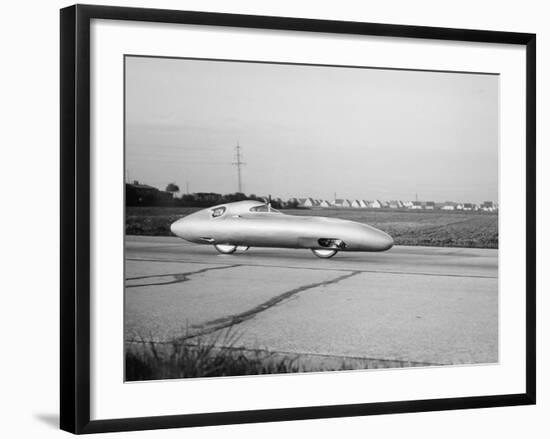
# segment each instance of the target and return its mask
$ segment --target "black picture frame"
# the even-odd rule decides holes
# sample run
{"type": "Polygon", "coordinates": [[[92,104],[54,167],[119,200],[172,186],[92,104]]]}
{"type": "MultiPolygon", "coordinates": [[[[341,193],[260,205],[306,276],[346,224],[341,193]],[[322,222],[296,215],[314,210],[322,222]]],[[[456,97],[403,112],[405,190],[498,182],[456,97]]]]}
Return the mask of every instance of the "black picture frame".
{"type": "Polygon", "coordinates": [[[339,417],[535,404],[536,398],[536,284],[536,173],[536,115],[536,34],[352,22],[184,11],[102,6],[75,5],[60,10],[60,67],[61,195],[60,228],[61,272],[60,305],[61,309],[60,354],[60,425],[62,429],[76,434],[152,429],[339,417]],[[502,395],[307,407],[214,413],[188,414],[121,419],[90,420],[90,148],[90,23],[91,19],[122,20],[297,31],[445,40],[522,45],[526,47],[526,184],[526,358],[525,393],[502,395]]]}

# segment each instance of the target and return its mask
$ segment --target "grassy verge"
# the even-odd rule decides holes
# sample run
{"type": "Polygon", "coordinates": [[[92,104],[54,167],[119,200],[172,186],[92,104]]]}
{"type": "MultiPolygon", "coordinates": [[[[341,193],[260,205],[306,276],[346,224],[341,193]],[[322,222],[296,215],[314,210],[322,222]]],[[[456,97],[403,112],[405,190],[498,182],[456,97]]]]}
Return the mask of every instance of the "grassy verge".
{"type": "Polygon", "coordinates": [[[287,354],[236,347],[237,338],[230,335],[231,329],[225,336],[210,338],[193,338],[165,343],[148,342],[143,340],[136,342],[127,342],[125,350],[125,373],[126,381],[143,381],[167,379],[252,375],[349,370],[381,368],[410,367],[426,366],[431,364],[405,361],[331,356],[308,354],[287,354]]]}
{"type": "Polygon", "coordinates": [[[234,347],[239,339],[231,329],[221,334],[209,338],[199,337],[185,337],[181,340],[174,340],[167,343],[148,342],[144,340],[126,343],[125,364],[127,381],[138,381],[164,379],[251,375],[299,372],[295,358],[279,357],[264,351],[250,351],[234,347]]]}
{"type": "Polygon", "coordinates": [[[184,207],[126,207],[126,235],[171,236],[170,225],[178,219],[200,210],[202,208],[184,207]]]}
{"type": "Polygon", "coordinates": [[[295,359],[291,358],[282,358],[260,351],[252,353],[244,350],[204,345],[195,345],[186,344],[177,346],[170,346],[170,353],[164,348],[159,349],[153,345],[142,346],[141,349],[128,349],[126,353],[126,381],[140,381],[164,379],[230,376],[236,376],[283,373],[294,373],[300,371],[295,359]]]}
{"type": "MultiPolygon", "coordinates": [[[[350,220],[371,225],[390,234],[397,245],[413,245],[453,247],[498,248],[498,213],[448,211],[419,211],[384,209],[328,209],[301,209],[283,210],[285,214],[300,215],[325,216],[350,220]]],[[[176,207],[154,207],[150,208],[134,207],[128,207],[126,221],[126,235],[171,236],[170,224],[180,218],[201,209],[200,208],[176,207]]]]}

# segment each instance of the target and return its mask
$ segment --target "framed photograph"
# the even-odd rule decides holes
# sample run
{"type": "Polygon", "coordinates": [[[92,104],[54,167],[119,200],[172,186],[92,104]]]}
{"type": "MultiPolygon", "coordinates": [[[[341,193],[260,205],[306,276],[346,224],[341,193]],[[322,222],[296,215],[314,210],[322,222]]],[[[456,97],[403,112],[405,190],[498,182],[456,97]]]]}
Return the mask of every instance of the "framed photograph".
{"type": "Polygon", "coordinates": [[[535,34],[166,10],[75,5],[61,10],[61,428],[74,433],[86,433],[535,404],[535,34]]]}

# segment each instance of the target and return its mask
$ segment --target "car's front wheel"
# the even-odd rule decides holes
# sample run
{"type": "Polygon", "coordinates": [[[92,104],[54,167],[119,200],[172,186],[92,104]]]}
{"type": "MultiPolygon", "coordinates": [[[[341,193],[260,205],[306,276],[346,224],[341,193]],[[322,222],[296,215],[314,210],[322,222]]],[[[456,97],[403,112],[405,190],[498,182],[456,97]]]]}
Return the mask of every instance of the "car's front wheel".
{"type": "Polygon", "coordinates": [[[219,253],[224,254],[231,254],[235,252],[237,248],[238,247],[234,245],[222,244],[215,244],[214,246],[219,253]]]}
{"type": "Polygon", "coordinates": [[[331,249],[312,249],[313,254],[318,257],[321,258],[325,258],[327,259],[333,257],[337,252],[337,250],[331,249]]]}

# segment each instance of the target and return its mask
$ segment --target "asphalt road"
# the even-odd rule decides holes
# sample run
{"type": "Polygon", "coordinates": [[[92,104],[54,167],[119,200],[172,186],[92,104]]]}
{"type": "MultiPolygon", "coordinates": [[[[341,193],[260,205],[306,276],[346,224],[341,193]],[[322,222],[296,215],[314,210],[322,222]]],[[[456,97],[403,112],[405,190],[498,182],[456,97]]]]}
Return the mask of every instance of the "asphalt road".
{"type": "Polygon", "coordinates": [[[318,259],[308,250],[269,249],[253,248],[247,252],[230,255],[219,255],[212,246],[191,244],[177,238],[129,236],[126,243],[125,335],[127,341],[144,340],[164,341],[192,335],[215,339],[222,345],[228,333],[235,346],[312,358],[314,362],[367,361],[374,367],[490,363],[498,362],[498,250],[397,246],[384,253],[341,253],[328,260],[318,259]]]}

